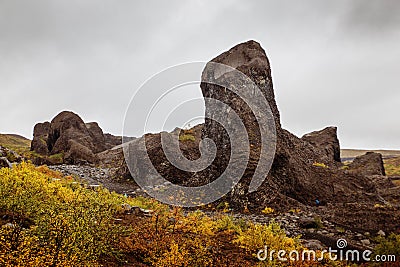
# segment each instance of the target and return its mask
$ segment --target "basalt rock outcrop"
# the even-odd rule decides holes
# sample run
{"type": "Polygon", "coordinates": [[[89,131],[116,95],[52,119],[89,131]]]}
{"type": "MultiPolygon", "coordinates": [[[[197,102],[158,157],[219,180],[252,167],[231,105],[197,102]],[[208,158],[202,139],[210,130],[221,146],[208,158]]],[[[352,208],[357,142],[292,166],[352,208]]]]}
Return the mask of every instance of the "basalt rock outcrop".
{"type": "MultiPolygon", "coordinates": [[[[238,151],[249,149],[250,155],[246,168],[239,183],[222,200],[230,203],[231,207],[239,209],[259,210],[267,206],[282,209],[295,205],[314,205],[316,198],[320,204],[358,202],[381,203],[380,189],[374,180],[364,173],[347,170],[340,161],[340,148],[336,127],[330,127],[307,134],[300,138],[281,127],[280,115],[274,95],[270,64],[263,48],[256,41],[249,41],[236,46],[212,60],[211,62],[227,65],[245,74],[261,91],[263,96],[268,102],[272,116],[272,122],[276,131],[276,151],[270,171],[264,174],[266,179],[256,191],[250,192],[249,187],[256,168],[260,161],[260,138],[262,129],[255,119],[257,114],[236,94],[223,86],[205,82],[201,82],[201,90],[205,98],[218,100],[226,104],[239,116],[245,127],[248,134],[248,141],[239,145],[238,151]]],[[[152,165],[164,178],[173,183],[188,186],[199,186],[207,184],[220,176],[228,165],[231,146],[231,141],[224,128],[211,118],[216,117],[229,121],[230,111],[216,108],[212,102],[206,100],[206,120],[204,125],[199,125],[189,130],[177,130],[170,133],[163,133],[168,139],[190,135],[192,138],[180,138],[180,149],[185,157],[190,160],[197,160],[201,155],[199,148],[200,140],[208,138],[213,140],[217,148],[215,160],[205,169],[195,172],[184,171],[172,165],[165,155],[161,142],[161,134],[148,134],[129,143],[129,153],[133,153],[136,159],[149,156],[151,163],[142,164],[140,160],[130,161],[133,176],[151,179],[153,174],[149,174],[152,165]]],[[[111,163],[110,159],[119,166],[119,176],[129,177],[130,173],[123,161],[122,147],[101,153],[101,162],[111,163]]],[[[213,68],[205,67],[202,78],[212,76],[223,84],[229,83],[232,78],[231,73],[213,73],[213,68]]],[[[375,171],[367,174],[383,174],[375,171]]],[[[253,85],[244,89],[253,90],[253,85]]],[[[360,161],[361,166],[367,162],[360,161]]],[[[386,184],[386,180],[380,184],[386,184]]]]}
{"type": "MultiPolygon", "coordinates": [[[[83,163],[94,163],[98,162],[97,154],[113,147],[117,142],[117,137],[113,138],[109,135],[105,135],[97,123],[93,122],[89,123],[85,123],[77,114],[69,111],[64,111],[59,114],[50,122],[39,123],[34,126],[34,137],[31,146],[31,150],[48,157],[47,163],[52,163],[51,159],[56,156],[61,157],[63,162],[72,164],[83,163]]],[[[120,137],[120,144],[123,143],[120,137]]]]}
{"type": "MultiPolygon", "coordinates": [[[[350,176],[343,178],[344,173],[340,169],[340,146],[337,136],[337,129],[333,127],[328,127],[320,131],[316,131],[299,138],[281,127],[280,116],[274,96],[270,65],[265,52],[257,42],[250,41],[238,45],[228,51],[213,59],[212,61],[230,66],[240,71],[250,78],[260,89],[268,102],[274,117],[276,132],[276,152],[270,172],[265,174],[266,178],[264,182],[256,192],[250,193],[248,189],[250,182],[259,159],[259,153],[257,145],[261,143],[260,139],[259,126],[255,122],[254,117],[246,109],[246,105],[240,100],[238,96],[227,92],[226,88],[212,84],[202,83],[201,87],[204,97],[213,98],[226,103],[239,114],[249,134],[250,152],[250,160],[242,179],[227,197],[232,204],[238,207],[246,207],[255,209],[278,202],[294,200],[310,205],[317,198],[323,203],[345,198],[361,188],[365,190],[375,190],[370,182],[362,177],[355,178],[350,176]]],[[[212,177],[217,177],[228,163],[230,154],[229,139],[218,124],[207,118],[203,130],[203,136],[214,140],[218,148],[216,165],[208,175],[212,177]]],[[[222,111],[208,106],[206,101],[206,114],[210,117],[222,111]]]]}
{"type": "Polygon", "coordinates": [[[373,175],[378,175],[385,176],[385,170],[382,155],[379,153],[372,152],[368,152],[364,155],[362,155],[355,158],[351,164],[349,164],[349,172],[361,175],[366,175],[364,176],[373,175]]]}
{"type": "Polygon", "coordinates": [[[327,127],[324,129],[319,131],[315,131],[304,135],[301,139],[309,143],[315,147],[318,147],[321,151],[321,157],[320,161],[328,163],[337,162],[341,163],[340,150],[340,145],[339,141],[337,137],[337,127],[327,127]]]}

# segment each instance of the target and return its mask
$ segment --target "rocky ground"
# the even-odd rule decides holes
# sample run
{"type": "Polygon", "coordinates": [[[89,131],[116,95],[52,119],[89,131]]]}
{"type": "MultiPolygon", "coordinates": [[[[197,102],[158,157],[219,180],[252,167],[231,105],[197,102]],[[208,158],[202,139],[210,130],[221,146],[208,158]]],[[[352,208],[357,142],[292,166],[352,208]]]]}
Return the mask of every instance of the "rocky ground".
{"type": "MultiPolygon", "coordinates": [[[[270,214],[257,213],[251,214],[247,212],[229,211],[226,213],[236,218],[247,220],[262,224],[266,224],[273,220],[279,223],[289,236],[294,237],[300,235],[305,246],[311,249],[318,249],[331,247],[335,248],[338,239],[345,239],[348,243],[348,248],[366,249],[370,249],[374,247],[374,239],[378,236],[384,236],[388,233],[381,229],[374,229],[373,226],[366,224],[364,229],[356,229],[341,222],[341,218],[336,214],[341,212],[338,208],[331,205],[323,206],[309,206],[303,205],[303,206],[284,212],[274,212],[270,214]]],[[[66,175],[71,175],[89,187],[96,187],[101,185],[110,190],[122,194],[133,197],[140,196],[147,196],[144,190],[138,187],[135,183],[130,180],[117,180],[110,175],[115,171],[109,168],[84,165],[58,165],[49,167],[52,169],[61,172],[66,175]]],[[[205,209],[204,212],[211,216],[215,216],[222,212],[215,209],[205,209]]],[[[357,213],[352,214],[350,211],[346,216],[357,218],[357,213]]],[[[376,207],[370,207],[377,213],[376,207]]],[[[358,210],[363,205],[358,203],[358,210]]],[[[364,211],[368,207],[362,207],[364,211]]],[[[385,210],[380,211],[385,213],[385,210]]]]}
{"type": "Polygon", "coordinates": [[[130,180],[125,179],[115,179],[110,175],[114,170],[104,167],[99,167],[88,165],[68,165],[64,164],[62,165],[58,165],[50,166],[50,169],[61,172],[65,175],[73,176],[75,178],[90,187],[96,187],[100,185],[112,191],[132,197],[137,196],[143,192],[135,183],[130,180]]]}

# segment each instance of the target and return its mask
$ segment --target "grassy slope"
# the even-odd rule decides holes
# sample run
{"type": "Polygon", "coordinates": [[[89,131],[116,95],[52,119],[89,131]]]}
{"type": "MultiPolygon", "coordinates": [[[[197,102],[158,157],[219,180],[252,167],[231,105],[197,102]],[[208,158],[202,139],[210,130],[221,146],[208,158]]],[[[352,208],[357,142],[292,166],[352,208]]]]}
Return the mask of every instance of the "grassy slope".
{"type": "Polygon", "coordinates": [[[27,148],[29,150],[31,144],[31,140],[21,136],[12,134],[0,134],[0,145],[7,148],[18,151],[19,150],[23,150],[24,152],[27,148]]]}

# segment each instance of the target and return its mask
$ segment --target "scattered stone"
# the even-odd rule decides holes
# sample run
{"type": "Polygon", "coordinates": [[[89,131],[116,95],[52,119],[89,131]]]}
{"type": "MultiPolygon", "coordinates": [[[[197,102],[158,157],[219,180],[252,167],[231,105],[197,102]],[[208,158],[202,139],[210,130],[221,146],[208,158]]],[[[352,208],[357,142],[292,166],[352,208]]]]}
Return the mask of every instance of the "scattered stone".
{"type": "Polygon", "coordinates": [[[369,239],[363,239],[360,241],[362,245],[367,246],[369,246],[371,243],[369,239]]]}
{"type": "Polygon", "coordinates": [[[378,235],[384,237],[386,236],[386,233],[384,231],[380,230],[379,230],[377,234],[378,235]]]}
{"type": "Polygon", "coordinates": [[[320,250],[320,251],[324,249],[324,246],[322,242],[318,240],[310,239],[312,240],[300,240],[300,241],[304,247],[310,250],[314,250],[315,251],[320,250]]]}
{"type": "Polygon", "coordinates": [[[127,213],[131,212],[132,210],[132,206],[126,203],[123,203],[122,206],[123,210],[127,213]]]}
{"type": "Polygon", "coordinates": [[[12,165],[6,157],[0,157],[0,168],[12,168],[12,165]]]}

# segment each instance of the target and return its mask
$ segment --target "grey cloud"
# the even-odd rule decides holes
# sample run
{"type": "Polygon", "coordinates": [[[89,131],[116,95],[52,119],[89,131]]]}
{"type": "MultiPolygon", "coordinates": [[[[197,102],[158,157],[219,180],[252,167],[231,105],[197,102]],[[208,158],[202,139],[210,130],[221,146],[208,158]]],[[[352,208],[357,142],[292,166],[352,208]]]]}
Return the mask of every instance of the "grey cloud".
{"type": "Polygon", "coordinates": [[[400,62],[398,1],[343,1],[210,1],[62,1],[58,0],[24,1],[5,0],[0,2],[0,103],[3,113],[0,119],[0,132],[15,132],[31,137],[33,125],[38,121],[49,120],[58,112],[65,109],[76,111],[87,121],[98,121],[105,131],[120,134],[122,129],[123,117],[132,94],[147,78],[167,67],[184,62],[209,60],[237,43],[251,39],[259,41],[266,50],[271,62],[276,95],[284,126],[298,135],[329,125],[338,125],[342,146],[369,148],[400,148],[398,116],[398,105],[400,98],[397,82],[398,71],[400,62]]]}

